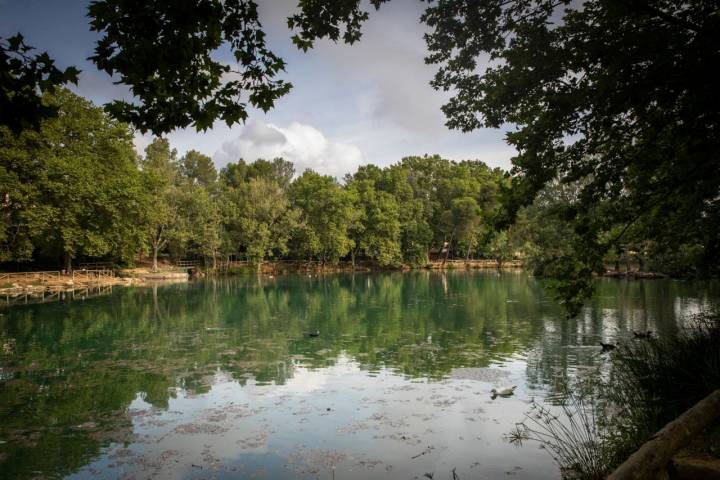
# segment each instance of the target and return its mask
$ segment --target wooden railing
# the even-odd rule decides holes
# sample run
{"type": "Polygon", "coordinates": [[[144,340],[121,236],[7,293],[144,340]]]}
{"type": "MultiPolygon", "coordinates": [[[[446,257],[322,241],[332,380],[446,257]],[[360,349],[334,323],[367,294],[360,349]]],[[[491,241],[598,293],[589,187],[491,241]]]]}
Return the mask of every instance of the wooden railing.
{"type": "Polygon", "coordinates": [[[231,261],[226,262],[223,264],[229,268],[242,267],[244,267],[250,265],[250,262],[246,261],[233,260],[231,261]]]}
{"type": "Polygon", "coordinates": [[[112,269],[114,263],[110,262],[93,262],[89,263],[82,263],[78,266],[80,270],[103,270],[112,269]]]}
{"type": "Polygon", "coordinates": [[[111,269],[98,269],[74,270],[69,274],[59,271],[42,271],[20,272],[0,273],[0,283],[12,283],[13,281],[36,282],[42,283],[48,281],[67,279],[74,279],[77,277],[87,277],[99,279],[106,278],[114,278],[114,271],[111,269]]]}
{"type": "Polygon", "coordinates": [[[176,262],[176,266],[179,267],[183,268],[199,266],[202,262],[199,260],[180,260],[176,262]]]}
{"type": "MultiPolygon", "coordinates": [[[[445,261],[445,263],[458,264],[471,264],[482,265],[495,266],[497,265],[497,261],[493,259],[468,259],[470,260],[462,259],[449,259],[445,261]]],[[[517,260],[510,260],[503,262],[503,265],[520,265],[521,262],[517,260]]],[[[437,260],[434,260],[430,263],[443,263],[442,258],[437,260]]]]}
{"type": "Polygon", "coordinates": [[[41,281],[51,279],[56,279],[62,276],[62,271],[35,271],[33,272],[22,272],[0,273],[0,282],[11,282],[16,279],[18,280],[33,281],[41,281]]]}
{"type": "Polygon", "coordinates": [[[74,270],[71,275],[71,279],[75,279],[76,276],[81,277],[83,276],[97,279],[98,281],[103,278],[114,278],[114,271],[111,269],[94,269],[90,270],[74,270]]]}

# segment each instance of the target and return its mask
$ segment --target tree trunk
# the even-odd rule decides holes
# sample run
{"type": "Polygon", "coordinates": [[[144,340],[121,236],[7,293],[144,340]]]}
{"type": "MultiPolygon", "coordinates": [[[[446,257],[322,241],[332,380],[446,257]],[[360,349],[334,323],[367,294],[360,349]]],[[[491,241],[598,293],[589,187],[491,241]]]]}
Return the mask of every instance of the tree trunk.
{"type": "Polygon", "coordinates": [[[468,262],[470,258],[471,248],[471,246],[469,245],[467,250],[466,257],[466,262],[468,262]]]}
{"type": "Polygon", "coordinates": [[[64,261],[65,269],[67,273],[71,273],[72,271],[72,256],[67,252],[65,253],[64,254],[64,261]]]}
{"type": "Polygon", "coordinates": [[[152,291],[153,305],[154,319],[159,321],[161,317],[160,312],[158,300],[157,289],[157,284],[153,284],[152,291]]]}
{"type": "Polygon", "coordinates": [[[157,259],[158,255],[158,244],[154,241],[152,246],[153,252],[153,263],[152,270],[157,273],[158,267],[157,259]]]}
{"type": "Polygon", "coordinates": [[[442,263],[443,267],[445,265],[449,257],[450,251],[451,246],[453,238],[453,235],[451,235],[450,239],[447,243],[447,247],[446,249],[445,256],[442,263]]]}

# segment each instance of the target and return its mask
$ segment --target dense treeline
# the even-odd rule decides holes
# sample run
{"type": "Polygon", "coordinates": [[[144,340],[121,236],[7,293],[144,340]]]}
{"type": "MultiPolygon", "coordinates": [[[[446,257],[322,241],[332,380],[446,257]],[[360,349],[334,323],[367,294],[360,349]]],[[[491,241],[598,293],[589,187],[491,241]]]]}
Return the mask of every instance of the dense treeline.
{"type": "MultiPolygon", "coordinates": [[[[257,265],[268,259],[312,259],[325,264],[363,259],[384,267],[424,265],[431,258],[492,258],[501,263],[518,256],[537,274],[555,278],[567,277],[576,267],[576,251],[583,238],[569,219],[581,198],[584,182],[550,182],[529,206],[521,208],[511,223],[508,212],[518,197],[517,177],[478,161],[453,162],[437,156],[407,157],[386,168],[365,164],[341,182],[310,170],[296,173],[293,164],[281,158],[248,163],[241,159],[218,172],[210,158],[194,150],[180,157],[166,139],[156,138],[140,155],[134,149],[130,129],[84,99],[64,90],[44,100],[59,109],[59,117],[44,121],[40,130],[3,135],[0,144],[0,262],[26,269],[59,264],[68,270],[79,261],[105,260],[132,265],[140,255],[149,255],[155,267],[159,256],[202,259],[210,268],[228,257],[246,259],[257,265]]],[[[619,223],[597,233],[600,238],[623,237],[604,258],[606,266],[639,268],[688,275],[700,268],[705,247],[701,237],[693,237],[691,231],[674,243],[659,243],[640,222],[627,227],[619,223]]]]}
{"type": "Polygon", "coordinates": [[[173,258],[202,258],[209,266],[231,255],[258,263],[271,258],[313,259],[326,263],[364,258],[383,266],[427,263],[430,252],[466,257],[483,254],[497,235],[493,226],[501,208],[500,197],[511,181],[508,174],[478,161],[453,162],[436,156],[408,157],[389,167],[364,166],[341,182],[309,170],[296,175],[293,164],[280,158],[247,163],[241,159],[217,172],[210,158],[193,150],[180,157],[166,139],[156,138],[140,156],[134,151],[130,129],[107,116],[91,103],[65,90],[45,99],[59,107],[60,117],[45,121],[39,131],[26,131],[18,136],[5,135],[0,150],[3,201],[0,228],[0,262],[61,262],[68,270],[77,260],[104,259],[131,264],[140,254],[147,254],[157,262],[158,255],[166,254],[173,258]]]}

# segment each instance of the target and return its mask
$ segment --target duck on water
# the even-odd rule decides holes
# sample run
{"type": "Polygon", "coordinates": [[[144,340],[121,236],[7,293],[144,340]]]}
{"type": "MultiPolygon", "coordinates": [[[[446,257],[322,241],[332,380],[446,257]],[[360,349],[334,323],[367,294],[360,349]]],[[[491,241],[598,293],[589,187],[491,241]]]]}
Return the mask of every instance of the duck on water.
{"type": "Polygon", "coordinates": [[[514,391],[518,386],[504,386],[506,387],[493,388],[490,393],[491,393],[491,398],[494,399],[499,396],[504,397],[508,397],[513,395],[514,391]]]}

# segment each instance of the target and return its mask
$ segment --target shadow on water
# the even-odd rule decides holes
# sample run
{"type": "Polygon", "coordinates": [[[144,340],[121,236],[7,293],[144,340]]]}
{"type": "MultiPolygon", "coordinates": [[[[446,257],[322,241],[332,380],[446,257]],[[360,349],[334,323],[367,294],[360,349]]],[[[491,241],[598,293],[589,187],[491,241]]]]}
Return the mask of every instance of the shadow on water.
{"type": "Polygon", "coordinates": [[[210,474],[220,477],[251,471],[271,478],[325,475],[345,467],[343,478],[362,478],[370,467],[390,478],[420,475],[430,468],[492,474],[510,473],[552,477],[556,472],[550,461],[536,453],[507,466],[500,461],[519,456],[499,438],[521,415],[531,397],[554,398],[560,377],[579,375],[602,362],[597,342],[629,340],[632,330],[674,334],[684,315],[704,307],[719,297],[718,285],[667,281],[599,281],[597,294],[577,319],[565,319],[537,281],[521,273],[469,272],[417,272],[320,276],[236,277],[146,288],[115,288],[111,295],[82,302],[22,306],[3,310],[0,325],[0,478],[118,476],[118,468],[131,478],[137,472],[192,477],[210,474]],[[506,400],[502,412],[485,395],[495,381],[509,381],[521,385],[515,398],[506,400]],[[186,437],[203,438],[188,464],[186,437]],[[456,375],[460,368],[481,368],[476,379],[456,375]],[[411,461],[412,455],[427,448],[429,453],[411,461]],[[224,453],[222,442],[236,446],[224,453]],[[329,441],[333,448],[319,448],[329,441]]]}

